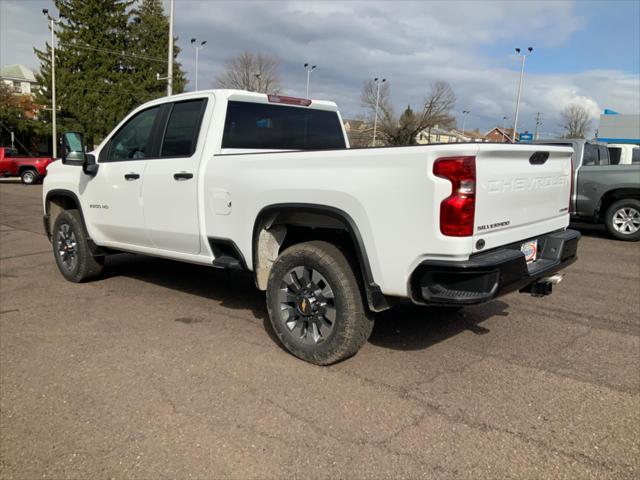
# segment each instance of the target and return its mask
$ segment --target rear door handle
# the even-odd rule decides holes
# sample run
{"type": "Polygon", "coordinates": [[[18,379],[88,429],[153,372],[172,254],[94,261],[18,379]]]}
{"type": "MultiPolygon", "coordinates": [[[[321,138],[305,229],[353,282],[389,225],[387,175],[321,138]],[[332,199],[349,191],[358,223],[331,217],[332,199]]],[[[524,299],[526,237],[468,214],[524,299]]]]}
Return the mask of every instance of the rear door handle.
{"type": "Polygon", "coordinates": [[[136,180],[140,178],[140,175],[136,173],[129,173],[124,175],[125,180],[130,181],[136,180]]]}
{"type": "Polygon", "coordinates": [[[174,179],[178,181],[187,180],[193,178],[193,173],[181,172],[180,173],[176,173],[173,175],[174,179]]]}

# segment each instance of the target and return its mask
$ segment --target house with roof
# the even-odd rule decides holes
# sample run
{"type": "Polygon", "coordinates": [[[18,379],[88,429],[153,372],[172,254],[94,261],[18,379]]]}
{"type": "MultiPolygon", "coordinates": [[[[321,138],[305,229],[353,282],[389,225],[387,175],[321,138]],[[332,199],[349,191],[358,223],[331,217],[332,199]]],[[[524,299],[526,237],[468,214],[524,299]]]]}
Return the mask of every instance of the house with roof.
{"type": "Polygon", "coordinates": [[[419,144],[442,143],[456,143],[469,141],[459,132],[455,130],[448,130],[437,126],[427,128],[418,133],[416,137],[416,142],[419,144]]]}
{"type": "Polygon", "coordinates": [[[34,72],[26,66],[19,64],[15,64],[13,65],[7,65],[0,68],[0,81],[13,88],[17,94],[28,95],[33,95],[37,88],[37,81],[34,72]]]}
{"type": "Polygon", "coordinates": [[[373,126],[366,122],[366,121],[354,119],[345,119],[343,123],[351,147],[363,147],[370,146],[373,138],[373,126]]]}
{"type": "MultiPolygon", "coordinates": [[[[506,128],[496,127],[491,130],[485,133],[484,137],[485,136],[489,142],[494,142],[511,143],[513,140],[513,128],[506,128]]],[[[516,141],[518,141],[518,136],[516,133],[516,141]]]]}

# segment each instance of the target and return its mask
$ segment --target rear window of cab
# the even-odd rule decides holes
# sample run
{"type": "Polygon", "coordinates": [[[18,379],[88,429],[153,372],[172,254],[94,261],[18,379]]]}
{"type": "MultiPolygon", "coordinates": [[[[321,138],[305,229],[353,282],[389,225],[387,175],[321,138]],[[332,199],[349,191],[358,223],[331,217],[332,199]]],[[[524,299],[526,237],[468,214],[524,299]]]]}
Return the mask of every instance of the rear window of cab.
{"type": "Polygon", "coordinates": [[[347,148],[338,114],[334,111],[328,111],[307,108],[236,101],[230,101],[228,105],[222,143],[222,148],[280,150],[314,150],[347,148]]]}

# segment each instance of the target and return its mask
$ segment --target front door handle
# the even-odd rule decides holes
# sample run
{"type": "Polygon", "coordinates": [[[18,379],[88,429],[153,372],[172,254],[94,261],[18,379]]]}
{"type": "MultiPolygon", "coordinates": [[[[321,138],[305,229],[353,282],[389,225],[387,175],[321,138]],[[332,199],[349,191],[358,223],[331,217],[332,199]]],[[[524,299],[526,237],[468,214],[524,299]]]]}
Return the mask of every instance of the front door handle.
{"type": "Polygon", "coordinates": [[[181,172],[180,173],[176,173],[173,175],[174,179],[179,181],[186,180],[193,178],[193,173],[181,172]]]}
{"type": "Polygon", "coordinates": [[[140,178],[140,175],[136,173],[129,173],[124,175],[125,180],[130,181],[136,180],[140,178]]]}

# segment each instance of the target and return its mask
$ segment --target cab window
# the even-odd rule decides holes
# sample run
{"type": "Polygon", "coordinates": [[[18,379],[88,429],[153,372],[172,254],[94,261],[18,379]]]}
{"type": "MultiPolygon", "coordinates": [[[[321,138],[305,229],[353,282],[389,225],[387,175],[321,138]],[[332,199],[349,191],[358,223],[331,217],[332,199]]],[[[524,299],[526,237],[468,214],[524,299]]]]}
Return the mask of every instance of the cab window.
{"type": "Polygon", "coordinates": [[[143,111],[137,114],[133,117],[114,135],[110,141],[110,146],[106,161],[117,161],[136,160],[143,159],[155,156],[153,141],[153,132],[161,107],[157,106],[143,111]]]}
{"type": "Polygon", "coordinates": [[[166,127],[161,150],[161,157],[190,157],[195,151],[203,113],[206,100],[204,99],[193,100],[180,102],[173,104],[166,127]]]}

